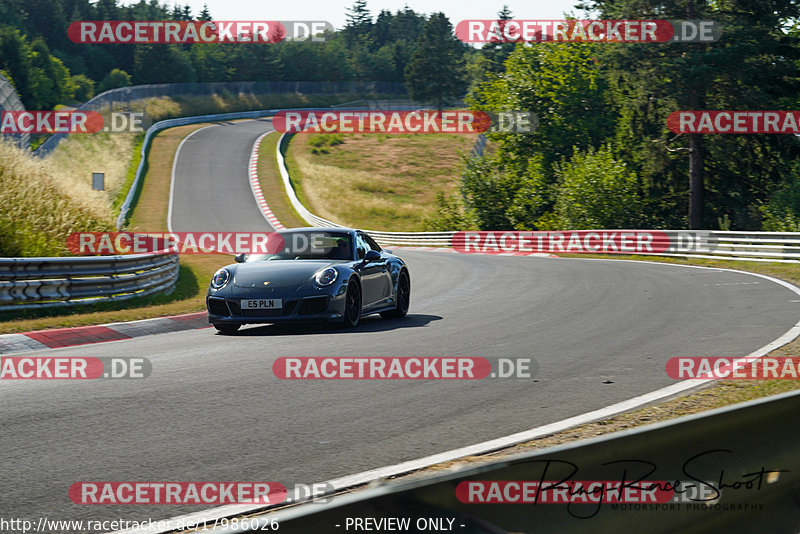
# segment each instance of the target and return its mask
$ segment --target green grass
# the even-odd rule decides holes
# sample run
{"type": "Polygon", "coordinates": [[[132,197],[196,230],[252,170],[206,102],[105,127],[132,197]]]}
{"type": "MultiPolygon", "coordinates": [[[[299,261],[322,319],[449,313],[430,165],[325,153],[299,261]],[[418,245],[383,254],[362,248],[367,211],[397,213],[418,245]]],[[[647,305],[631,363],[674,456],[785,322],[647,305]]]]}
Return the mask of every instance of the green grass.
{"type": "Polygon", "coordinates": [[[142,133],[136,136],[133,148],[133,154],[129,164],[125,180],[119,192],[114,199],[112,208],[115,215],[119,213],[119,209],[124,202],[127,195],[135,179],[137,170],[141,159],[141,149],[146,134],[142,133]]]}
{"type": "Polygon", "coordinates": [[[277,143],[280,138],[279,132],[272,132],[263,139],[259,148],[258,171],[259,182],[264,196],[268,201],[269,207],[281,223],[288,228],[308,226],[292,206],[282,180],[278,166],[276,156],[277,143]]]}
{"type": "Polygon", "coordinates": [[[100,231],[112,229],[110,218],[101,210],[94,210],[92,205],[77,202],[65,193],[64,184],[71,176],[46,162],[42,162],[28,153],[9,144],[0,142],[0,241],[0,256],[8,257],[23,256],[59,256],[67,253],[66,239],[71,233],[81,231],[100,231]]]}
{"type": "Polygon", "coordinates": [[[292,136],[285,151],[287,167],[298,198],[313,213],[341,224],[367,229],[391,231],[424,231],[426,220],[436,215],[437,207],[435,200],[437,192],[452,193],[458,184],[462,167],[461,155],[470,151],[475,140],[476,135],[408,134],[299,134],[292,136]]]}

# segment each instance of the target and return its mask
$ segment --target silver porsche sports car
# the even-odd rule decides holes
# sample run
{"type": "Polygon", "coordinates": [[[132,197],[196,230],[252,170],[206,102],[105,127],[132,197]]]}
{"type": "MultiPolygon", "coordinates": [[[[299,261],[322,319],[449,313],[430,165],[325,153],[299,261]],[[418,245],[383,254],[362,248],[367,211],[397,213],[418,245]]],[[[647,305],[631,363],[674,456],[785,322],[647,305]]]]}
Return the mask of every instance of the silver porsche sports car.
{"type": "Polygon", "coordinates": [[[242,255],[236,257],[237,262],[219,269],[210,282],[206,301],[209,321],[221,334],[234,334],[241,325],[252,323],[272,323],[296,321],[319,321],[338,322],[347,327],[354,327],[362,316],[377,313],[386,318],[398,318],[406,315],[410,301],[410,275],[403,260],[384,250],[364,231],[344,228],[300,228],[281,231],[282,245],[275,253],[242,255]]]}

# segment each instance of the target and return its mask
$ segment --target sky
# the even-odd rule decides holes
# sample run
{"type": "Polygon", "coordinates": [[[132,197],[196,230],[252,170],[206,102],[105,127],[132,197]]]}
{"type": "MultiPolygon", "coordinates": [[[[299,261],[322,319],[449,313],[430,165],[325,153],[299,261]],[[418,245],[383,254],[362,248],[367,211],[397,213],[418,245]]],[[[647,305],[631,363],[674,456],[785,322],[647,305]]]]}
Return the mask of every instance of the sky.
{"type": "MultiPolygon", "coordinates": [[[[187,4],[191,6],[193,15],[197,15],[206,3],[214,20],[277,20],[328,21],[338,29],[345,25],[346,9],[353,5],[353,0],[292,0],[280,2],[265,2],[257,0],[161,0],[171,7],[176,3],[182,6],[187,4]]],[[[562,19],[565,12],[581,13],[573,7],[579,0],[526,0],[513,2],[509,0],[488,0],[481,3],[462,0],[367,0],[367,6],[374,18],[383,8],[394,12],[407,6],[419,13],[444,12],[454,26],[461,20],[476,19],[494,19],[505,3],[509,6],[515,19],[545,20],[552,19],[562,19]]],[[[122,0],[127,5],[139,0],[122,0]]]]}

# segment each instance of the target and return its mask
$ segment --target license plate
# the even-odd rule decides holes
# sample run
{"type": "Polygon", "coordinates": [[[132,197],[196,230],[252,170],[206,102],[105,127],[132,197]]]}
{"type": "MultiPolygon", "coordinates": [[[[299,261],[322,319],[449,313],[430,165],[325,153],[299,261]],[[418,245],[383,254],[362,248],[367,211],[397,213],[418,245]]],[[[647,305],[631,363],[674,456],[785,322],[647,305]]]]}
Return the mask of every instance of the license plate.
{"type": "Polygon", "coordinates": [[[241,299],[241,309],[282,309],[282,299],[241,299]]]}

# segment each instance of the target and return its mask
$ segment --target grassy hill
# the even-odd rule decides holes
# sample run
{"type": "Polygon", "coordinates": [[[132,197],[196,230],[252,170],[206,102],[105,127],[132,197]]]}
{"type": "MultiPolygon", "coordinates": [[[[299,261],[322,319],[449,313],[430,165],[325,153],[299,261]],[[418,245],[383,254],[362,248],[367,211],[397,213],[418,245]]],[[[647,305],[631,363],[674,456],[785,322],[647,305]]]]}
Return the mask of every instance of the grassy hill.
{"type": "Polygon", "coordinates": [[[436,215],[436,196],[438,192],[451,193],[457,188],[462,167],[461,156],[471,150],[477,135],[409,134],[296,134],[290,141],[287,150],[287,164],[298,195],[309,210],[318,215],[339,223],[366,229],[389,231],[421,231],[425,229],[425,220],[436,215]]]}

